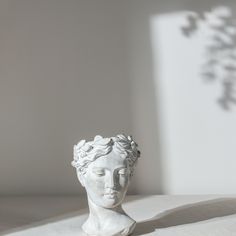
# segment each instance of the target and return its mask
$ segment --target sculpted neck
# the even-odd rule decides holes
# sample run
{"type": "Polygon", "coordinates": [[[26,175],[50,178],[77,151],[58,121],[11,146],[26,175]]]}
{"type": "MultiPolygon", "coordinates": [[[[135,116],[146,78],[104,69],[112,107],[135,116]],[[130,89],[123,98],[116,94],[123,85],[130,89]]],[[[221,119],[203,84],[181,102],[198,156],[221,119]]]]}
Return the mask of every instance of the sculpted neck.
{"type": "Polygon", "coordinates": [[[120,205],[114,208],[106,208],[100,207],[94,204],[88,197],[89,212],[90,210],[89,216],[87,220],[82,227],[85,232],[89,235],[105,236],[127,235],[131,234],[130,233],[133,229],[135,225],[135,221],[130,218],[124,211],[120,205]],[[124,233],[120,233],[123,232],[124,230],[124,233]]]}
{"type": "Polygon", "coordinates": [[[123,209],[121,205],[118,206],[114,208],[105,208],[98,206],[91,201],[89,197],[88,198],[88,203],[90,212],[89,217],[98,222],[98,221],[102,220],[104,222],[105,219],[106,221],[106,218],[111,219],[111,217],[122,214],[122,215],[126,215],[126,214],[123,209]]]}

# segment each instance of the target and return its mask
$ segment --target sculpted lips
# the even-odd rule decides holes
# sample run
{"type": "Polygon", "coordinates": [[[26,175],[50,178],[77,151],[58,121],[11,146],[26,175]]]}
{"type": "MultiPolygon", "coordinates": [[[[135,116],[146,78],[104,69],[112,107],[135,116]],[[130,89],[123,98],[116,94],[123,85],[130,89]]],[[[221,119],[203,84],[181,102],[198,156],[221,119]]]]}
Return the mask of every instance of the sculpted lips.
{"type": "Polygon", "coordinates": [[[108,198],[113,199],[117,196],[118,192],[119,191],[113,190],[109,190],[111,191],[108,191],[103,195],[108,198]]]}

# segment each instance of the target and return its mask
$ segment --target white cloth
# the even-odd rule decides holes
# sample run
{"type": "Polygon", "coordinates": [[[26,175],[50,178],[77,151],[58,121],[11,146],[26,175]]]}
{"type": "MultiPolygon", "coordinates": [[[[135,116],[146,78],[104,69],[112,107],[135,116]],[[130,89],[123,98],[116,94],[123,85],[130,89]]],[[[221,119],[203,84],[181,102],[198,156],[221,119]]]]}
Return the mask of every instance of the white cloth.
{"type": "MultiPolygon", "coordinates": [[[[166,236],[236,236],[236,196],[132,196],[127,198],[124,208],[130,216],[134,218],[138,223],[133,236],[147,235],[166,236]]],[[[17,199],[5,199],[4,208],[0,199],[0,235],[17,236],[58,236],[62,235],[71,236],[86,236],[79,228],[87,217],[88,209],[81,209],[86,206],[85,200],[77,198],[36,198],[27,198],[20,201],[17,199]]]]}

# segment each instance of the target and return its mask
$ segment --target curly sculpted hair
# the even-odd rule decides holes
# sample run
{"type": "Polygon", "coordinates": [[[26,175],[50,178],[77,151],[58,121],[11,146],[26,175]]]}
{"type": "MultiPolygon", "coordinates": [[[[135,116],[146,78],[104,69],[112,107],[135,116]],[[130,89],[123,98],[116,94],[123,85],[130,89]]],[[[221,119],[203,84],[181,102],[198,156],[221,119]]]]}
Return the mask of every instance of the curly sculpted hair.
{"type": "Polygon", "coordinates": [[[74,159],[71,164],[75,167],[80,174],[85,174],[88,167],[90,163],[94,161],[98,158],[106,155],[110,153],[114,149],[119,153],[121,157],[127,160],[128,165],[130,169],[130,175],[132,175],[135,166],[137,161],[140,156],[140,151],[138,150],[138,146],[133,140],[131,136],[126,136],[122,134],[117,135],[117,136],[109,138],[104,138],[98,135],[93,139],[95,140],[86,142],[86,140],[82,140],[76,145],[74,145],[74,159]]]}

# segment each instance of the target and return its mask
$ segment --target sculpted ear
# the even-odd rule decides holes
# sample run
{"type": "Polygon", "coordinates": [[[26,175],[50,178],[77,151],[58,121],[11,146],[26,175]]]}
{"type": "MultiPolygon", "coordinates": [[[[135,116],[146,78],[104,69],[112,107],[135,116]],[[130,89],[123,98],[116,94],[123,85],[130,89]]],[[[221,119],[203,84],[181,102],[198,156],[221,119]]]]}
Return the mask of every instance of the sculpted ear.
{"type": "Polygon", "coordinates": [[[77,176],[82,186],[85,187],[84,184],[84,177],[82,173],[77,170],[77,176]]]}

